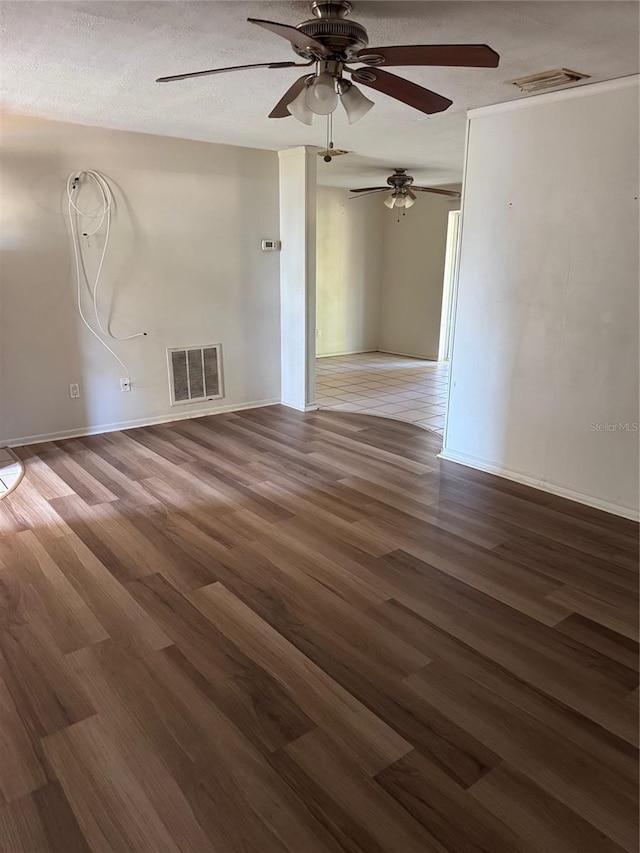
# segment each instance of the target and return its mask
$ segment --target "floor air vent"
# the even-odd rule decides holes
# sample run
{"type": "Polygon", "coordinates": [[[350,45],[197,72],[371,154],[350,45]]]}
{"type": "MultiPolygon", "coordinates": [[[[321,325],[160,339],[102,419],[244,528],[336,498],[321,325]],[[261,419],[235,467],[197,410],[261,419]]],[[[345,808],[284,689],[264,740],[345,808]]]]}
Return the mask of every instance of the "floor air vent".
{"type": "Polygon", "coordinates": [[[184,347],[168,349],[168,359],[171,405],[177,405],[219,398],[223,396],[221,361],[221,344],[214,344],[201,347],[184,347]]]}

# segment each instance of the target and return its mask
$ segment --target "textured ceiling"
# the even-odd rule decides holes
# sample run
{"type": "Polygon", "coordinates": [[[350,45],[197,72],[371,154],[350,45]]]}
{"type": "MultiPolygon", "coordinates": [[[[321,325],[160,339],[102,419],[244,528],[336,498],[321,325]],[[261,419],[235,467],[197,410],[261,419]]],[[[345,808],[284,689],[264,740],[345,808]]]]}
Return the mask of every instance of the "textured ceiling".
{"type": "MultiPolygon", "coordinates": [[[[245,21],[249,15],[295,25],[311,16],[306,2],[238,2],[232,1],[186,2],[0,2],[1,36],[2,105],[11,111],[72,122],[260,148],[278,149],[304,144],[323,145],[325,130],[319,118],[311,129],[291,118],[276,120],[266,118],[270,110],[299,73],[299,69],[257,70],[166,84],[153,82],[159,76],[226,65],[296,59],[286,41],[245,21]]],[[[522,96],[505,81],[535,72],[565,66],[591,75],[590,83],[638,72],[638,2],[606,1],[506,2],[405,2],[401,0],[356,0],[352,17],[368,29],[370,46],[419,43],[488,43],[502,56],[499,69],[415,68],[393,70],[454,100],[447,113],[429,118],[385,96],[365,89],[377,106],[352,128],[338,111],[334,125],[335,144],[354,153],[328,165],[320,164],[321,183],[358,186],[380,183],[392,166],[407,166],[420,183],[447,184],[461,179],[466,109],[522,96]]]]}

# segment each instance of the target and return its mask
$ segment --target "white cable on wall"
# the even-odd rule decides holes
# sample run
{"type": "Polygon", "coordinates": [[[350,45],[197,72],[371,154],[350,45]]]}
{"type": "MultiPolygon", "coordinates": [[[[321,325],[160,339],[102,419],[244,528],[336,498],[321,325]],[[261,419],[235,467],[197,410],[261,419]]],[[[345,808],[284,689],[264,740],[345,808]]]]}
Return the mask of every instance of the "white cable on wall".
{"type": "Polygon", "coordinates": [[[100,173],[94,170],[79,170],[71,173],[67,180],[68,212],[74,252],[76,275],[78,312],[83,323],[96,338],[124,369],[127,380],[130,380],[130,374],[127,366],[122,360],[94,329],[83,312],[81,295],[83,274],[91,293],[96,322],[102,334],[116,340],[123,341],[145,336],[147,332],[140,332],[125,336],[117,336],[111,332],[108,323],[106,329],[102,324],[98,308],[98,291],[100,279],[109,243],[111,226],[111,216],[113,204],[113,194],[106,178],[100,173]],[[93,230],[83,231],[82,236],[90,237],[98,233],[106,221],[104,243],[93,285],[89,286],[83,259],[80,241],[79,224],[80,217],[98,221],[93,230]],[[100,195],[100,207],[90,212],[81,210],[73,200],[73,194],[78,188],[83,176],[95,183],[100,195]]]}

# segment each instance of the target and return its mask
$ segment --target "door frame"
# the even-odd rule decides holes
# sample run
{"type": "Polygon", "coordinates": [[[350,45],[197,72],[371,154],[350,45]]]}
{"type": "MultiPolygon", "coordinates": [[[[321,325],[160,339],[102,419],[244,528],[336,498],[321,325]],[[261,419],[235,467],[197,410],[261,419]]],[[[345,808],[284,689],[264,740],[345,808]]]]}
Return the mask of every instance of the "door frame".
{"type": "Polygon", "coordinates": [[[460,230],[460,210],[449,212],[448,217],[447,240],[446,245],[441,314],[438,354],[438,361],[450,361],[452,347],[454,310],[457,282],[460,230]]]}

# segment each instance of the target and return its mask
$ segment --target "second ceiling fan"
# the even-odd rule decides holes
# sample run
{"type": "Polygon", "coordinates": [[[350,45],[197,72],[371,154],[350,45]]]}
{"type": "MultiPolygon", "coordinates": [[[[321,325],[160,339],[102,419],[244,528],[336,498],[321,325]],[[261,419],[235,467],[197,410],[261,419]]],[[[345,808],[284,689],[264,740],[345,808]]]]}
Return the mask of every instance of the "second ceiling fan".
{"type": "Polygon", "coordinates": [[[311,126],[314,115],[329,116],[341,101],[350,124],[363,117],[374,104],[353,83],[359,84],[383,93],[427,114],[442,112],[452,104],[451,100],[424,87],[385,71],[382,67],[409,66],[456,66],[496,68],[499,62],[499,55],[485,44],[388,46],[368,48],[368,32],[360,23],[346,20],[352,5],[346,0],[331,2],[316,0],[310,5],[315,18],[303,22],[296,27],[249,17],[248,22],[264,28],[288,40],[295,53],[307,62],[301,63],[289,61],[252,64],[213,69],[158,78],[157,82],[168,82],[238,70],[261,68],[316,67],[312,73],[303,75],[294,82],[269,114],[269,118],[282,118],[291,115],[311,126]],[[365,67],[351,68],[354,64],[365,67]]]}
{"type": "Polygon", "coordinates": [[[438,194],[453,198],[460,198],[460,192],[438,188],[420,187],[413,185],[414,178],[407,174],[407,168],[396,168],[392,174],[386,179],[387,187],[372,187],[353,189],[349,191],[356,194],[350,198],[353,199],[368,195],[382,193],[389,193],[384,203],[389,209],[395,209],[404,211],[414,205],[417,198],[415,192],[421,192],[438,194]]]}

